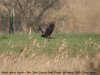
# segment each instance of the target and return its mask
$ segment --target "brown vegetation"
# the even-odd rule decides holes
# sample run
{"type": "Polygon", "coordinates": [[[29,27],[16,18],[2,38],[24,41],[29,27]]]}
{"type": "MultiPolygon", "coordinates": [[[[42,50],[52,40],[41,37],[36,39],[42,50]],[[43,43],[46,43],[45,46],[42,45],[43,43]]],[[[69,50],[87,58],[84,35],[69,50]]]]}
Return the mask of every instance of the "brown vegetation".
{"type": "MultiPolygon", "coordinates": [[[[89,57],[82,58],[78,56],[73,58],[69,58],[63,55],[59,55],[55,57],[51,58],[50,58],[45,55],[41,56],[36,56],[35,53],[33,58],[28,58],[28,59],[21,56],[22,57],[15,57],[11,55],[4,55],[0,56],[0,72],[1,74],[0,75],[6,75],[6,74],[1,73],[3,72],[25,72],[25,73],[21,75],[27,75],[27,71],[31,72],[31,74],[29,75],[33,75],[33,71],[38,72],[47,72],[49,71],[54,72],[56,71],[61,72],[66,71],[64,72],[79,72],[78,75],[98,75],[100,74],[99,70],[100,72],[100,53],[97,54],[99,55],[97,55],[93,58],[87,58],[89,57]],[[85,72],[90,72],[88,73],[83,73],[85,72]],[[89,73],[92,72],[94,73],[89,73]]],[[[70,74],[66,73],[65,75],[69,75],[70,74]]],[[[40,74],[34,74],[37,75],[42,75],[40,74]]],[[[55,75],[58,75],[56,72],[55,75]]],[[[77,75],[77,73],[73,74],[76,75],[77,75]]],[[[7,75],[11,75],[9,73],[7,75]]],[[[19,75],[18,73],[15,75],[19,75]]],[[[16,74],[11,74],[14,75],[16,74]]],[[[45,74],[48,75],[50,74],[45,74]]],[[[53,75],[52,73],[51,75],[53,75]]],[[[60,75],[62,75],[61,73],[60,75]]],[[[72,73],[71,75],[73,75],[72,73]]]]}
{"type": "MultiPolygon", "coordinates": [[[[94,1],[94,0],[89,1],[85,0],[81,1],[82,0],[59,0],[59,2],[54,0],[50,0],[52,1],[51,6],[49,3],[51,2],[44,0],[46,1],[40,0],[42,1],[38,0],[39,1],[34,4],[34,0],[29,0],[29,2],[25,1],[25,4],[19,0],[17,0],[17,4],[16,1],[16,0],[13,1],[13,0],[11,2],[16,4],[10,4],[4,0],[1,0],[0,3],[0,13],[4,14],[2,15],[9,14],[9,11],[8,10],[12,8],[10,7],[15,7],[16,9],[16,21],[15,26],[17,30],[19,29],[20,31],[20,27],[18,26],[25,26],[22,28],[24,28],[23,30],[27,28],[28,28],[31,24],[34,29],[35,27],[33,26],[37,25],[41,25],[41,22],[45,24],[50,22],[51,21],[55,21],[56,25],[56,31],[67,32],[89,32],[100,33],[100,13],[99,15],[100,9],[99,9],[100,7],[100,1],[98,0],[94,1]],[[40,4],[43,2],[45,4],[40,4]],[[6,12],[4,13],[1,12],[6,12]],[[33,1],[33,5],[32,3],[33,1]],[[2,4],[2,8],[1,6],[2,4]],[[3,3],[4,2],[6,3],[3,3]],[[19,25],[20,24],[22,25],[19,25]]],[[[2,27],[1,29],[2,26],[2,22],[0,25],[1,30],[0,28],[1,31],[2,27]]],[[[2,20],[2,16],[0,20],[1,22],[2,20]]],[[[7,25],[9,23],[5,24],[7,25]]],[[[5,21],[7,22],[7,20],[5,21]]],[[[7,29],[6,27],[5,29],[7,29]]]]}

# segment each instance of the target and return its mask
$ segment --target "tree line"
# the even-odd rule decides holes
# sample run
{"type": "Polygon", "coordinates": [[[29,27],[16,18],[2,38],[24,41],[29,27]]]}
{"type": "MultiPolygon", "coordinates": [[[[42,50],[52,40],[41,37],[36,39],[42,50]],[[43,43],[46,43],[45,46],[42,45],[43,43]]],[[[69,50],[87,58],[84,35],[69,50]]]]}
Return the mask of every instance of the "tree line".
{"type": "Polygon", "coordinates": [[[5,31],[6,30],[10,33],[14,33],[16,31],[21,32],[19,31],[25,32],[29,30],[30,28],[35,31],[39,31],[38,30],[40,23],[45,15],[48,13],[46,12],[50,10],[53,9],[51,10],[59,9],[60,7],[60,0],[0,0],[0,3],[4,5],[6,7],[7,11],[3,13],[0,13],[0,21],[1,21],[0,25],[4,31],[3,27],[4,29],[5,27],[5,31]]]}

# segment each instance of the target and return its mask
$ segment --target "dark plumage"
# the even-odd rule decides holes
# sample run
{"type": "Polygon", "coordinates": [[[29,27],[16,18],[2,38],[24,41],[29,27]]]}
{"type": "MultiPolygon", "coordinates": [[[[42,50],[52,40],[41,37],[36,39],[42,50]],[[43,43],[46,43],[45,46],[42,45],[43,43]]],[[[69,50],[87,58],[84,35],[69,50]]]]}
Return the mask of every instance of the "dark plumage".
{"type": "Polygon", "coordinates": [[[41,37],[45,37],[46,38],[50,37],[53,31],[55,26],[54,22],[51,22],[47,28],[45,32],[45,33],[42,34],[41,37]]]}

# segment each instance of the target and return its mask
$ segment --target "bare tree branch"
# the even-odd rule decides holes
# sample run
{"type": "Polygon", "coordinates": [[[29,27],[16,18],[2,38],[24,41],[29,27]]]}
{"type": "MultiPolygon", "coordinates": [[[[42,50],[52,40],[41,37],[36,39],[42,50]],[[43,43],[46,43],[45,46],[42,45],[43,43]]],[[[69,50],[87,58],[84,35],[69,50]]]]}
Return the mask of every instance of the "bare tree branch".
{"type": "Polygon", "coordinates": [[[59,7],[59,0],[2,0],[3,3],[10,11],[13,7],[15,10],[16,17],[15,18],[19,17],[18,18],[20,19],[15,19],[19,21],[21,27],[23,28],[23,26],[27,28],[31,26],[33,29],[38,27],[38,23],[39,23],[46,12],[47,11],[51,8],[55,9],[54,8],[56,4],[57,7],[57,3],[59,7]]]}

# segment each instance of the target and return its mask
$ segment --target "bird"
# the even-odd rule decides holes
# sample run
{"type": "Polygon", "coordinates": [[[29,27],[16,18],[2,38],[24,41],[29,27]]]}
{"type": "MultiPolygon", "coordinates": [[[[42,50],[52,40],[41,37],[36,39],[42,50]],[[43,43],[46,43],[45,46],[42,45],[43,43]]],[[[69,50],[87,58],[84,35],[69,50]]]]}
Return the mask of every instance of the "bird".
{"type": "Polygon", "coordinates": [[[50,22],[52,23],[49,23],[48,27],[47,27],[45,32],[43,33],[42,33],[41,37],[48,38],[50,37],[53,32],[55,27],[55,23],[54,22],[50,22]]]}

